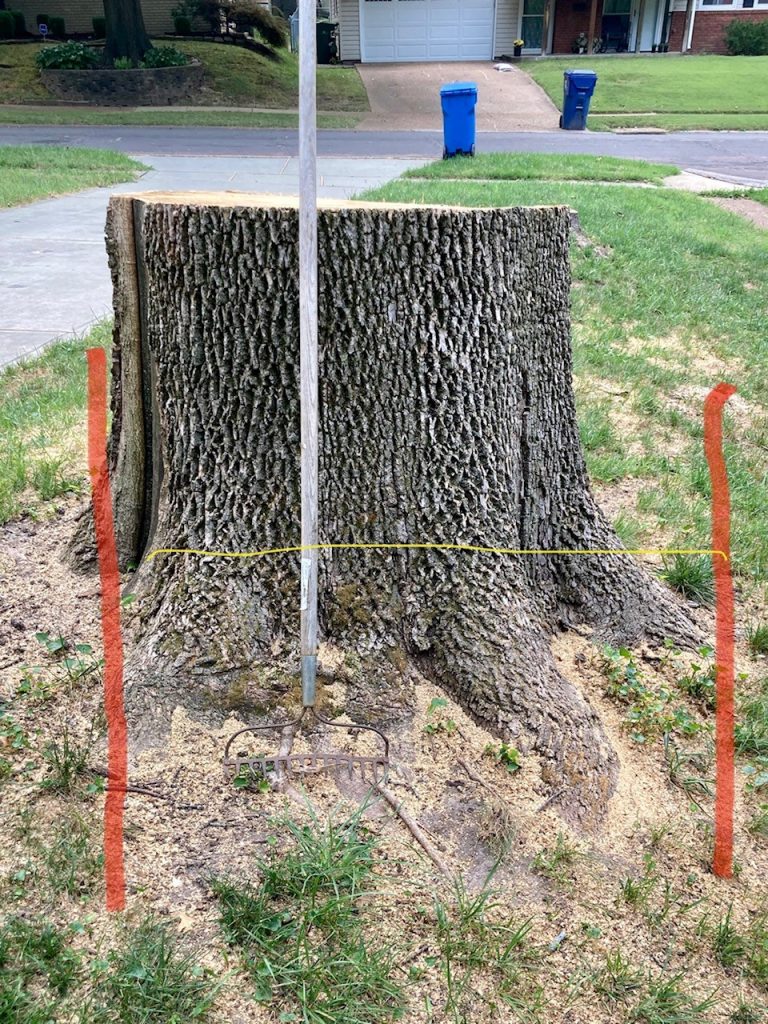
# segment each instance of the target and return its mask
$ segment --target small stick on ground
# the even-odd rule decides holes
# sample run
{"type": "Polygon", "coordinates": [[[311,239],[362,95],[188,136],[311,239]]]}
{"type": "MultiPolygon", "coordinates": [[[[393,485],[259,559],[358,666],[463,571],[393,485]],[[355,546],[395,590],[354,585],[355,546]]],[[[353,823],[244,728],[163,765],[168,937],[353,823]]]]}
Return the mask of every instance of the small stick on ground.
{"type": "Polygon", "coordinates": [[[500,800],[504,800],[502,794],[472,769],[464,759],[459,758],[456,763],[465,771],[469,778],[484,788],[496,798],[500,800]]]}
{"type": "Polygon", "coordinates": [[[445,877],[450,878],[452,874],[436,849],[423,830],[403,807],[401,802],[395,794],[381,784],[377,784],[373,789],[386,801],[409,830],[415,839],[433,863],[445,877]]]}

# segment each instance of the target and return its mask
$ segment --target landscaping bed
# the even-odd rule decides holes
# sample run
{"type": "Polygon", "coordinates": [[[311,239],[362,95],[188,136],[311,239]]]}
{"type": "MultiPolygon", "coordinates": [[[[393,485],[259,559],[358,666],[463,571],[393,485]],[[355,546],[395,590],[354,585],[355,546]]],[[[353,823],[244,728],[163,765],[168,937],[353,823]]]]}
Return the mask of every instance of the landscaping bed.
{"type": "MultiPolygon", "coordinates": [[[[200,63],[203,69],[203,87],[185,99],[185,105],[272,108],[278,110],[296,109],[298,101],[298,65],[296,56],[281,50],[271,59],[244,48],[222,44],[174,40],[174,46],[200,63]]],[[[35,57],[41,46],[0,44],[0,104],[44,104],[52,100],[35,65],[35,57]]],[[[369,109],[366,92],[355,68],[318,67],[317,80],[318,107],[322,111],[364,111],[369,109]]],[[[0,105],[0,120],[6,123],[31,123],[28,118],[37,112],[4,110],[0,105]]],[[[221,113],[217,121],[191,121],[187,114],[186,123],[238,123],[236,115],[243,112],[221,113]]],[[[47,121],[72,116],[71,112],[46,112],[47,121]]],[[[180,123],[185,123],[185,111],[179,111],[180,123]]],[[[119,71],[114,74],[134,75],[139,72],[119,71]]],[[[135,105],[136,101],[126,98],[126,105],[135,105]]],[[[85,110],[82,116],[87,119],[92,112],[85,110]]],[[[144,121],[133,123],[169,123],[144,121]]],[[[80,123],[74,120],[61,123],[80,123]]]]}

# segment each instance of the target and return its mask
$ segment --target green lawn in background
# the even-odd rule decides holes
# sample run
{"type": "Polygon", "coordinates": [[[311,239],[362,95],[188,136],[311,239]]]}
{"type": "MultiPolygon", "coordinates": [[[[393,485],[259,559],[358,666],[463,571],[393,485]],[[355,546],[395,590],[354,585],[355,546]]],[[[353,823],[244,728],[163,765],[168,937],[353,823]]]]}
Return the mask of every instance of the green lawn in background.
{"type": "Polygon", "coordinates": [[[768,304],[768,233],[699,196],[674,190],[531,181],[472,182],[400,180],[366,193],[366,199],[479,207],[521,205],[564,204],[577,210],[584,231],[595,244],[573,246],[573,309],[575,378],[583,440],[592,479],[606,485],[637,478],[641,483],[633,513],[622,513],[621,529],[631,543],[661,533],[673,546],[707,548],[710,541],[709,479],[701,440],[703,395],[723,378],[732,381],[750,405],[749,417],[739,416],[739,432],[727,413],[726,446],[733,505],[733,540],[736,571],[759,580],[768,578],[768,543],[764,511],[768,504],[768,406],[764,389],[768,371],[768,336],[765,329],[765,309],[768,304]],[[613,401],[627,422],[619,430],[614,419],[613,401]]]}
{"type": "MultiPolygon", "coordinates": [[[[299,116],[295,113],[230,110],[156,108],[112,109],[103,108],[95,109],[47,106],[0,106],[0,124],[85,125],[203,126],[218,127],[267,128],[297,128],[299,116]]],[[[349,114],[319,114],[317,119],[319,129],[347,129],[355,127],[361,115],[349,114]]]]}
{"type": "Polygon", "coordinates": [[[448,160],[441,160],[427,166],[407,171],[402,177],[424,179],[467,179],[560,180],[633,181],[660,184],[665,177],[678,174],[677,166],[601,156],[518,153],[486,153],[471,158],[458,156],[448,160]]]}
{"type": "MultiPolygon", "coordinates": [[[[201,106],[214,105],[249,106],[281,109],[295,109],[298,101],[298,64],[296,55],[283,50],[272,60],[244,48],[225,44],[175,40],[173,45],[202,61],[205,67],[205,88],[197,99],[201,106]]],[[[0,104],[50,103],[51,98],[41,81],[34,60],[40,44],[22,45],[0,44],[0,104]]],[[[317,73],[317,96],[319,109],[331,111],[367,111],[369,107],[366,91],[356,69],[333,66],[319,66],[317,73]]],[[[114,120],[105,122],[83,121],[79,123],[223,123],[204,121],[114,120]]],[[[164,108],[161,112],[147,111],[148,115],[172,117],[175,112],[164,108]]],[[[76,116],[82,112],[69,107],[67,116],[76,116]]],[[[108,117],[121,117],[121,111],[107,112],[108,117]]],[[[168,45],[168,40],[155,40],[156,45],[168,45]]],[[[86,110],[81,115],[86,116],[95,112],[86,110]]],[[[229,123],[242,123],[230,119],[229,123]]]]}
{"type": "Polygon", "coordinates": [[[700,130],[723,131],[768,131],[768,113],[752,114],[622,114],[594,115],[590,112],[588,126],[591,131],[612,131],[618,128],[657,128],[669,131],[693,131],[700,130]]]}
{"type": "Polygon", "coordinates": [[[543,87],[558,105],[562,103],[563,73],[568,67],[592,66],[599,78],[591,106],[592,113],[621,113],[768,114],[768,57],[739,57],[700,55],[683,57],[664,55],[642,57],[548,58],[544,60],[523,63],[521,68],[543,87]]]}
{"type": "Polygon", "coordinates": [[[85,430],[73,433],[73,427],[84,421],[87,379],[85,351],[88,346],[109,346],[111,338],[110,324],[103,324],[94,328],[86,338],[58,342],[49,346],[40,356],[11,365],[0,372],[0,435],[4,439],[0,451],[0,524],[24,512],[35,514],[41,504],[67,492],[80,492],[84,481],[85,430]]]}
{"type": "Polygon", "coordinates": [[[136,178],[145,168],[141,163],[121,153],[104,150],[41,146],[0,146],[0,208],[92,187],[110,185],[136,178]]]}

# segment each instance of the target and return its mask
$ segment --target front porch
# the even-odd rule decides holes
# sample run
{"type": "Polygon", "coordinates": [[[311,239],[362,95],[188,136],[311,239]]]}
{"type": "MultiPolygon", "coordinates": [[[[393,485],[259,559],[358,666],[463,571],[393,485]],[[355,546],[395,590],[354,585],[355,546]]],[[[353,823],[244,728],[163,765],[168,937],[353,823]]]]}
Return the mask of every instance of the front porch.
{"type": "Polygon", "coordinates": [[[668,44],[671,15],[674,0],[521,0],[520,35],[524,42],[523,54],[532,56],[545,54],[653,52],[665,48],[668,44]]]}

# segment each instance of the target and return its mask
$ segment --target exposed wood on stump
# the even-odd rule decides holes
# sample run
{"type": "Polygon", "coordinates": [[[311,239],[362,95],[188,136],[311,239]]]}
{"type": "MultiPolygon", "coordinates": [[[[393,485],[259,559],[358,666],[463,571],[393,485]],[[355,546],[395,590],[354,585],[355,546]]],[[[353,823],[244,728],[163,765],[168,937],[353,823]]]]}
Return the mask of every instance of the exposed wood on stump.
{"type": "MultiPolygon", "coordinates": [[[[323,542],[437,542],[533,549],[620,548],[591,494],[577,432],[571,377],[567,208],[469,210],[326,204],[319,214],[321,396],[320,535],[323,542]]],[[[299,444],[297,214],[292,205],[272,207],[254,197],[146,195],[132,200],[140,273],[116,266],[124,256],[125,198],[112,201],[110,242],[116,283],[115,502],[120,536],[138,538],[133,560],[160,546],[241,552],[299,544],[299,444]],[[125,364],[141,356],[143,389],[125,364]],[[151,468],[138,472],[142,443],[151,468]]],[[[322,639],[343,653],[343,664],[324,671],[345,679],[349,715],[381,721],[408,714],[414,668],[449,692],[474,717],[498,735],[534,745],[548,760],[550,782],[563,790],[562,806],[574,817],[591,818],[602,812],[613,787],[616,760],[593,708],[557,670],[549,646],[554,630],[586,622],[614,640],[690,638],[696,631],[675,599],[628,556],[505,556],[460,552],[352,550],[322,553],[319,608],[322,639]]],[[[233,708],[253,716],[296,699],[299,557],[292,554],[245,561],[170,555],[141,564],[137,579],[136,651],[130,668],[128,702],[134,740],[157,738],[178,702],[212,720],[233,708]]]]}

